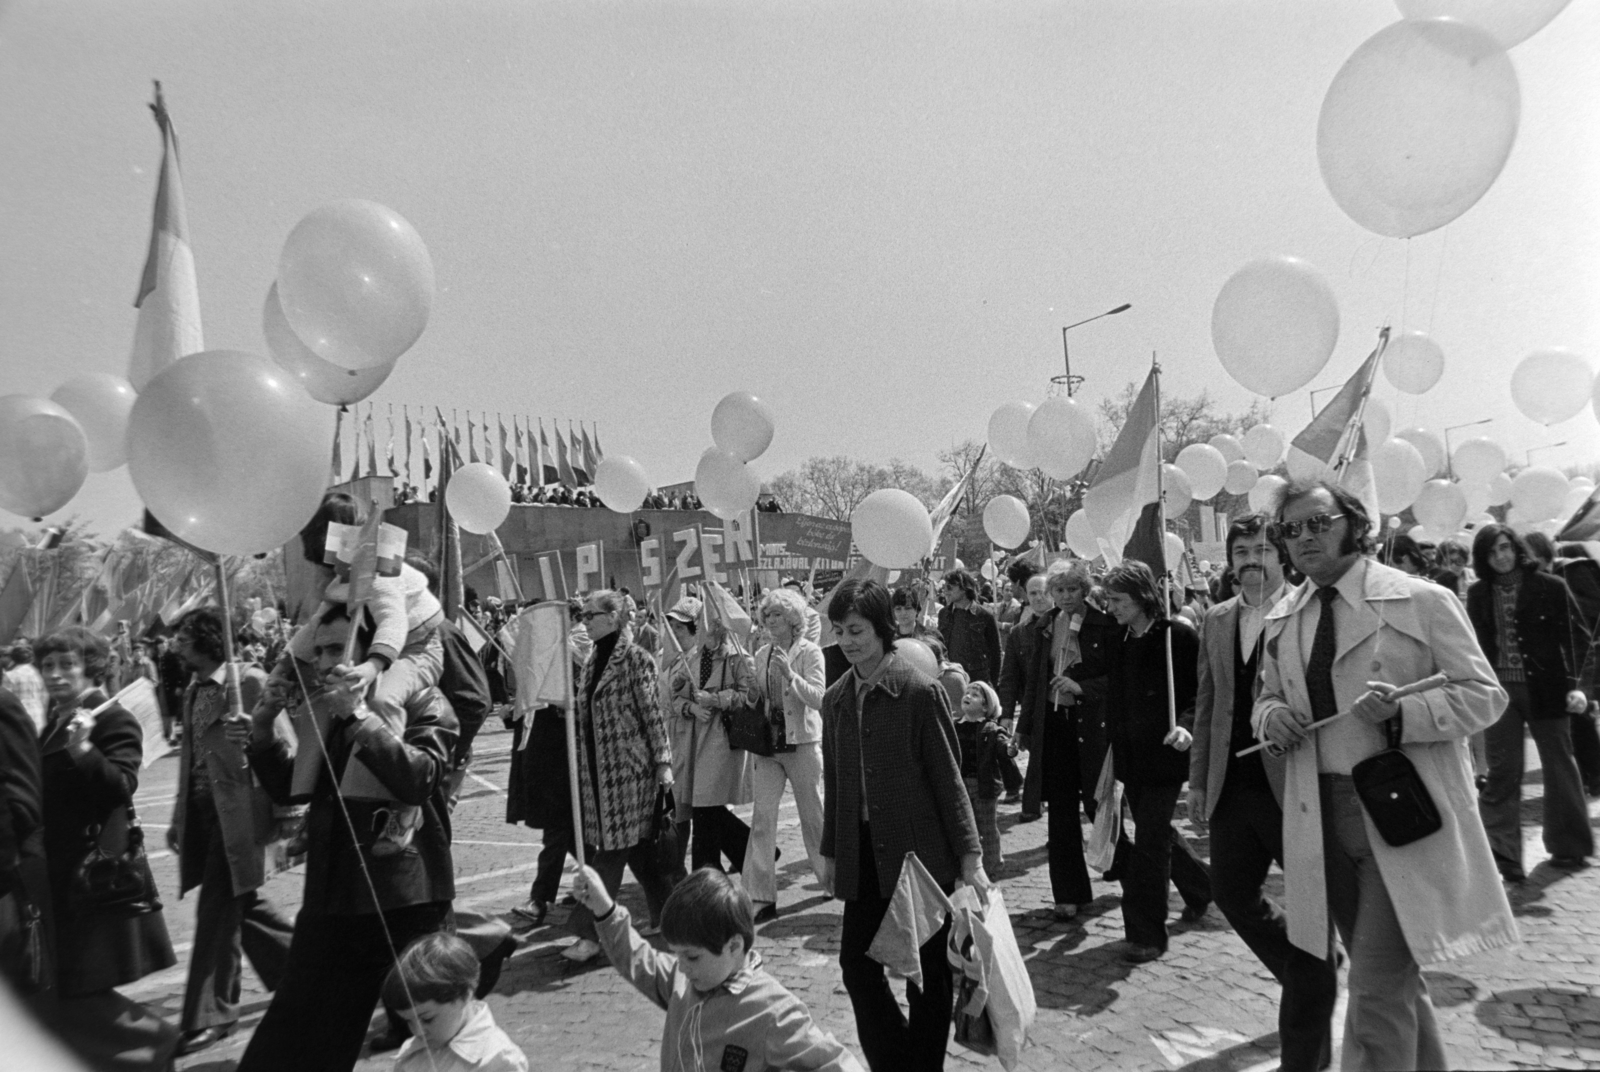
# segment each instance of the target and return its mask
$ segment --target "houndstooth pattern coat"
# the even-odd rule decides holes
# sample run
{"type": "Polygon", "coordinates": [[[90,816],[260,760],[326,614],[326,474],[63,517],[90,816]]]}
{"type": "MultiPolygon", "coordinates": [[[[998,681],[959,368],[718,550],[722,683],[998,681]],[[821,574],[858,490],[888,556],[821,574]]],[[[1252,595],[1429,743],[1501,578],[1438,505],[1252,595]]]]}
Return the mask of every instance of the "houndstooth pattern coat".
{"type": "Polygon", "coordinates": [[[601,850],[626,850],[651,836],[656,787],[655,767],[671,762],[671,748],[659,701],[655,659],[626,637],[620,640],[603,670],[591,701],[585,699],[595,667],[592,651],[587,659],[577,688],[579,749],[578,762],[585,842],[601,850]]]}

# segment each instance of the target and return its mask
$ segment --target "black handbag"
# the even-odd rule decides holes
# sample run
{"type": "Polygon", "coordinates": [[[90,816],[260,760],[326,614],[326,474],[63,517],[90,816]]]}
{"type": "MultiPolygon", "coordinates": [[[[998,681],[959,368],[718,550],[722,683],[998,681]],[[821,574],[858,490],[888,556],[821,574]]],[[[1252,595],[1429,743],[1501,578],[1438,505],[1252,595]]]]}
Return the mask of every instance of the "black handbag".
{"type": "Polygon", "coordinates": [[[8,978],[18,990],[24,993],[35,993],[45,988],[47,976],[43,921],[40,910],[29,898],[19,874],[13,883],[11,892],[0,895],[0,978],[8,978]]]}
{"type": "Polygon", "coordinates": [[[672,883],[684,877],[683,850],[680,840],[675,815],[675,803],[672,790],[664,787],[658,787],[654,808],[652,824],[652,839],[657,866],[663,876],[672,883]]]}
{"type": "Polygon", "coordinates": [[[85,916],[96,915],[129,918],[161,911],[162,905],[144,847],[144,834],[131,805],[122,805],[112,811],[105,824],[89,829],[91,847],[69,879],[68,902],[73,914],[85,916]]]}
{"type": "Polygon", "coordinates": [[[1356,764],[1351,771],[1354,787],[1375,827],[1389,845],[1399,847],[1415,842],[1440,830],[1443,824],[1438,810],[1414,765],[1400,748],[1400,719],[1396,717],[1385,722],[1389,748],[1356,764]]]}
{"type": "Polygon", "coordinates": [[[754,704],[745,706],[728,713],[726,726],[730,748],[744,750],[760,756],[770,757],[775,754],[777,743],[773,725],[769,717],[765,698],[758,697],[754,704]]]}

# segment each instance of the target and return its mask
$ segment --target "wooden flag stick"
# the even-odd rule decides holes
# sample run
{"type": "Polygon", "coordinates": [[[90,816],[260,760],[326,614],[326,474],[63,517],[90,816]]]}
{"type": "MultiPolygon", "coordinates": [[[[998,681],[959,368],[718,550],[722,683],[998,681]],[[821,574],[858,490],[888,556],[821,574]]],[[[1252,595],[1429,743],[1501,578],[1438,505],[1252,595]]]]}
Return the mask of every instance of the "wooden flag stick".
{"type": "MultiPolygon", "coordinates": [[[[570,615],[562,604],[561,656],[564,661],[566,740],[573,829],[573,853],[580,868],[586,866],[584,847],[584,829],[577,752],[577,725],[574,676],[568,638],[571,627],[570,615]]],[[[599,786],[594,789],[598,798],[599,786]]],[[[531,732],[531,722],[527,730],[531,732]]]]}
{"type": "MultiPolygon", "coordinates": [[[[1390,700],[1397,700],[1405,696],[1413,695],[1449,684],[1447,674],[1439,673],[1394,690],[1390,695],[1390,700]]],[[[1318,730],[1351,714],[1351,710],[1345,710],[1325,719],[1311,723],[1304,728],[1314,731],[1318,730]]],[[[1268,748],[1272,742],[1263,742],[1237,752],[1235,757],[1243,757],[1268,748]]]]}

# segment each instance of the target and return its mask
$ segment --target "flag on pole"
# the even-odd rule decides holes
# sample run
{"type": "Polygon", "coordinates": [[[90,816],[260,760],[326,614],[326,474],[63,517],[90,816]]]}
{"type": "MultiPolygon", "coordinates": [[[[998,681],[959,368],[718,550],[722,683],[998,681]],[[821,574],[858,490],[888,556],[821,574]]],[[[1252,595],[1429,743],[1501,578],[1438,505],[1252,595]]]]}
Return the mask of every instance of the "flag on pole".
{"type": "Polygon", "coordinates": [[[336,411],[336,420],[331,462],[332,476],[331,482],[335,484],[343,483],[342,460],[342,437],[345,408],[341,406],[336,411]]]}
{"type": "Polygon", "coordinates": [[[1381,329],[1376,348],[1333,398],[1292,442],[1288,450],[1287,465],[1291,475],[1334,480],[1364,503],[1371,521],[1371,535],[1381,535],[1381,518],[1367,440],[1362,426],[1365,407],[1381,356],[1387,345],[1389,328],[1381,329]]]}
{"type": "Polygon", "coordinates": [[[162,162],[155,200],[149,248],[134,306],[139,310],[128,366],[128,378],[136,390],[142,390],[154,375],[183,356],[205,350],[194,260],[189,241],[176,135],[164,103],[159,81],[155,83],[155,100],[150,106],[163,138],[162,162]]]}
{"type": "MultiPolygon", "coordinates": [[[[458,466],[464,457],[464,452],[461,428],[456,410],[452,409],[451,425],[453,429],[453,439],[455,450],[455,461],[458,466]]],[[[444,444],[441,442],[441,461],[444,457],[444,444]]]]}
{"type": "Polygon", "coordinates": [[[396,429],[392,403],[389,402],[387,419],[388,427],[388,435],[386,451],[386,463],[389,476],[397,476],[395,443],[396,429]]]}
{"type": "Polygon", "coordinates": [[[378,472],[376,446],[376,437],[374,423],[374,405],[369,402],[365,423],[365,428],[367,443],[367,470],[368,476],[376,476],[378,472]]]}
{"type": "Polygon", "coordinates": [[[1160,453],[1159,372],[1153,368],[1133,405],[1116,440],[1083,498],[1083,507],[1109,562],[1127,557],[1144,561],[1160,577],[1165,571],[1164,524],[1160,499],[1160,453]]]}
{"type": "MultiPolygon", "coordinates": [[[[1585,501],[1560,530],[1555,538],[1556,542],[1585,542],[1600,539],[1600,489],[1596,490],[1585,501]]],[[[0,626],[0,635],[3,635],[3,626],[0,626]]]]}
{"type": "Polygon", "coordinates": [[[501,470],[508,482],[512,481],[516,471],[515,462],[511,447],[510,440],[501,414],[497,413],[496,420],[499,436],[499,458],[501,470]]]}
{"type": "Polygon", "coordinates": [[[530,483],[530,472],[528,460],[527,444],[523,426],[514,414],[513,419],[516,483],[525,484],[530,483]]]}
{"type": "Polygon", "coordinates": [[[436,432],[442,439],[444,435],[443,427],[436,423],[432,429],[424,428],[421,442],[423,466],[423,477],[424,485],[431,483],[434,467],[431,455],[429,435],[430,431],[436,432]]]}
{"type": "Polygon", "coordinates": [[[558,479],[571,487],[578,487],[579,483],[569,459],[569,454],[567,442],[562,436],[557,425],[556,432],[556,451],[558,479]]]}
{"type": "MultiPolygon", "coordinates": [[[[570,680],[572,668],[568,642],[569,617],[565,601],[545,601],[524,610],[513,622],[514,638],[512,657],[517,683],[516,708],[523,719],[530,720],[534,711],[542,707],[565,704],[573,684],[570,680]]],[[[528,735],[524,733],[522,744],[526,745],[528,735]]]]}
{"type": "Polygon", "coordinates": [[[14,565],[3,589],[0,589],[0,644],[9,643],[27,618],[35,600],[35,592],[26,564],[19,558],[14,565]]]}
{"type": "Polygon", "coordinates": [[[708,619],[718,621],[746,647],[753,632],[753,622],[751,616],[738,602],[725,586],[713,580],[708,580],[703,584],[704,606],[708,619]]]}
{"type": "Polygon", "coordinates": [[[598,435],[598,428],[596,424],[595,428],[593,440],[594,453],[596,464],[604,460],[604,455],[598,435]]]}
{"type": "Polygon", "coordinates": [[[578,487],[590,484],[591,480],[590,474],[585,465],[578,436],[572,431],[572,422],[569,420],[569,427],[568,440],[570,444],[570,470],[574,477],[573,486],[578,487]]]}
{"type": "Polygon", "coordinates": [[[583,467],[591,482],[597,469],[598,461],[594,447],[590,440],[587,430],[580,424],[580,432],[582,439],[582,445],[583,467]]]}
{"type": "Polygon", "coordinates": [[[542,419],[539,419],[539,459],[538,466],[542,475],[542,483],[547,485],[556,483],[560,481],[560,473],[548,439],[542,425],[542,419]]]}
{"type": "Polygon", "coordinates": [[[969,469],[943,497],[931,513],[933,534],[928,555],[936,555],[943,533],[967,489],[987,449],[985,443],[969,469]]]}
{"type": "Polygon", "coordinates": [[[402,408],[402,422],[404,438],[403,458],[404,478],[407,483],[411,482],[413,478],[412,452],[413,442],[413,431],[408,406],[403,403],[402,408]]]}

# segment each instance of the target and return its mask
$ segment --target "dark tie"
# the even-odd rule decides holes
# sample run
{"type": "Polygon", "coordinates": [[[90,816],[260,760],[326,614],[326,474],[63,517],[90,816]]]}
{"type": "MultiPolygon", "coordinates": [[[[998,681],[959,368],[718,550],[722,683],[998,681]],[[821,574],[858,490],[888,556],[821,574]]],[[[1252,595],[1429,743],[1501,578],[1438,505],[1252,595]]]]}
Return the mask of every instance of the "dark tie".
{"type": "Polygon", "coordinates": [[[702,648],[699,677],[700,681],[700,688],[704,689],[707,685],[712,672],[716,651],[708,647],[702,648]]]}
{"type": "Polygon", "coordinates": [[[1334,608],[1338,595],[1337,589],[1331,585],[1318,588],[1317,595],[1323,603],[1306,671],[1306,679],[1314,720],[1321,721],[1337,714],[1337,701],[1332,678],[1332,669],[1336,652],[1336,628],[1334,608]]]}

